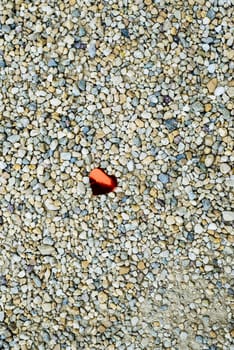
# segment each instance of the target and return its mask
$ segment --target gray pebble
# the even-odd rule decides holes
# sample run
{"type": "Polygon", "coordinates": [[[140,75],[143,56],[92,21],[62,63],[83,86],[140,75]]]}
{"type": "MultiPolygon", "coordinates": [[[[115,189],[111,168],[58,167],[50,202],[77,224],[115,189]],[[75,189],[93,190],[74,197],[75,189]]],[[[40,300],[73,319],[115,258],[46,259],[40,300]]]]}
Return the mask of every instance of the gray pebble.
{"type": "Polygon", "coordinates": [[[160,174],[159,177],[158,176],[160,182],[164,184],[167,184],[169,181],[169,176],[166,174],[160,174]]]}

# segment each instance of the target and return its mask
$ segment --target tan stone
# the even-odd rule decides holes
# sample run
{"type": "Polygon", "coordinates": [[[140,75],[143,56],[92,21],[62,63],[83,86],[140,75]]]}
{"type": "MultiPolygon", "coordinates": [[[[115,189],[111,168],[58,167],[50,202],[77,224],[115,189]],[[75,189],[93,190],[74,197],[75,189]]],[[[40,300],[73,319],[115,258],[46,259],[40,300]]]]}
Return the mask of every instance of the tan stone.
{"type": "Polygon", "coordinates": [[[208,112],[212,110],[212,105],[210,103],[206,103],[208,104],[205,104],[204,109],[205,107],[205,112],[208,112]]]}
{"type": "Polygon", "coordinates": [[[215,90],[217,86],[218,82],[217,78],[214,78],[210,80],[207,84],[207,86],[209,93],[213,93],[215,90]]]}
{"type": "Polygon", "coordinates": [[[119,272],[120,275],[124,275],[128,273],[130,269],[130,267],[126,266],[122,266],[119,271],[119,272]]]}
{"type": "Polygon", "coordinates": [[[137,267],[139,270],[144,270],[145,268],[145,263],[143,261],[139,261],[141,262],[138,262],[137,267]]]}

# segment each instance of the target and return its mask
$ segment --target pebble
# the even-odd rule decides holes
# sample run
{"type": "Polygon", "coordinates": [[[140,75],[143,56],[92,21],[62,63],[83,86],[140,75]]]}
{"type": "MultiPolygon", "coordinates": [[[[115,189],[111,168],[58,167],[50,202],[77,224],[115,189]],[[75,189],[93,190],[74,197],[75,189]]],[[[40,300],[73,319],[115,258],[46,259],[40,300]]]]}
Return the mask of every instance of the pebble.
{"type": "Polygon", "coordinates": [[[166,174],[160,174],[159,177],[159,181],[163,183],[163,184],[167,184],[169,181],[169,176],[166,174]]]}
{"type": "Polygon", "coordinates": [[[229,164],[225,163],[222,163],[220,166],[220,171],[224,174],[230,174],[231,172],[231,166],[230,168],[229,164]]]}
{"type": "Polygon", "coordinates": [[[218,86],[215,90],[214,92],[215,96],[220,96],[224,94],[225,90],[225,88],[221,86],[218,86]]]}
{"type": "Polygon", "coordinates": [[[131,159],[129,162],[128,160],[127,167],[129,172],[133,171],[134,169],[134,163],[131,159]]]}
{"type": "Polygon", "coordinates": [[[91,41],[88,46],[88,51],[90,58],[94,58],[96,55],[96,43],[93,41],[91,41]]]}
{"type": "Polygon", "coordinates": [[[69,152],[62,152],[61,155],[60,154],[62,160],[67,160],[68,162],[71,158],[71,153],[69,152]]]}
{"type": "Polygon", "coordinates": [[[218,82],[217,78],[215,78],[211,79],[208,83],[207,86],[209,93],[214,93],[217,86],[218,82]]]}
{"type": "Polygon", "coordinates": [[[212,154],[208,154],[210,155],[207,155],[205,159],[205,163],[206,167],[208,167],[212,166],[212,165],[214,162],[214,156],[212,154]]]}
{"type": "Polygon", "coordinates": [[[224,211],[222,212],[223,218],[223,220],[228,222],[230,221],[234,221],[234,211],[224,211]]]}
{"type": "Polygon", "coordinates": [[[56,98],[52,98],[50,101],[51,105],[55,107],[59,106],[61,103],[60,99],[56,98]]]}
{"type": "Polygon", "coordinates": [[[0,311],[0,322],[3,322],[4,320],[4,316],[5,316],[3,311],[0,311]]]}
{"type": "Polygon", "coordinates": [[[55,253],[55,248],[50,245],[42,245],[38,247],[39,250],[42,255],[54,255],[55,253]]]}
{"type": "Polygon", "coordinates": [[[196,254],[192,253],[194,252],[189,252],[188,256],[190,260],[195,261],[197,257],[196,254]]]}
{"type": "Polygon", "coordinates": [[[58,202],[55,202],[49,199],[46,199],[44,203],[46,208],[49,210],[53,211],[58,210],[59,210],[60,206],[58,202]]]}

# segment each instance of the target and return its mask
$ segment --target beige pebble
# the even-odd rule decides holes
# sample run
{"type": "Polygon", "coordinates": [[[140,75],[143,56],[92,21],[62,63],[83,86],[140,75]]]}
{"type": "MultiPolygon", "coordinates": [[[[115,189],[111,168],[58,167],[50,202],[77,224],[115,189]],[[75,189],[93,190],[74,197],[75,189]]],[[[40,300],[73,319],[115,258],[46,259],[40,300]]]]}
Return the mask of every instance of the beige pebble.
{"type": "Polygon", "coordinates": [[[105,304],[108,299],[108,295],[106,293],[102,292],[101,291],[98,295],[98,299],[99,303],[103,304],[104,302],[105,304]]]}
{"type": "Polygon", "coordinates": [[[205,164],[208,168],[209,167],[213,164],[214,160],[214,156],[212,154],[208,154],[205,159],[205,164]]]}
{"type": "Polygon", "coordinates": [[[126,266],[121,266],[123,267],[120,267],[119,273],[120,275],[124,275],[128,273],[130,271],[130,267],[126,266]]]}
{"type": "Polygon", "coordinates": [[[174,216],[171,215],[167,216],[166,221],[166,222],[168,225],[172,225],[175,224],[175,220],[174,216]]]}
{"type": "Polygon", "coordinates": [[[225,163],[221,163],[220,168],[220,170],[223,174],[227,174],[231,172],[231,166],[230,168],[229,164],[225,163]]]}
{"type": "Polygon", "coordinates": [[[210,80],[207,84],[207,86],[209,93],[213,93],[215,90],[217,86],[218,82],[217,78],[214,78],[210,80]]]}
{"type": "Polygon", "coordinates": [[[145,263],[143,261],[139,261],[141,262],[138,262],[137,267],[139,270],[144,270],[145,268],[145,263]]]}
{"type": "Polygon", "coordinates": [[[50,312],[52,308],[52,307],[51,303],[43,303],[42,306],[43,311],[48,312],[50,312]]]}

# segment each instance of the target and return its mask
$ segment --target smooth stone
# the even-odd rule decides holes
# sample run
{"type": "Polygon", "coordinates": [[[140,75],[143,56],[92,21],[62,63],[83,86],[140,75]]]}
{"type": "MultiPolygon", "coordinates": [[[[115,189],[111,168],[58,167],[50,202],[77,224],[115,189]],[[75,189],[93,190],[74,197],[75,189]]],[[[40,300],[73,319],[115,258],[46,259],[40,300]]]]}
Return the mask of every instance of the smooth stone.
{"type": "Polygon", "coordinates": [[[121,35],[127,38],[130,38],[129,32],[127,28],[123,28],[122,30],[121,28],[121,35]]]}
{"type": "Polygon", "coordinates": [[[198,234],[201,234],[203,232],[203,228],[200,224],[196,224],[194,227],[194,232],[198,234]]]}
{"type": "Polygon", "coordinates": [[[187,339],[188,335],[188,333],[184,331],[183,330],[180,334],[180,339],[183,341],[187,339]]]}
{"type": "Polygon", "coordinates": [[[131,323],[133,327],[136,326],[139,321],[140,320],[136,317],[132,317],[131,322],[131,323]]]}
{"type": "Polygon", "coordinates": [[[4,311],[0,311],[0,322],[3,322],[5,316],[4,311]]]}
{"type": "Polygon", "coordinates": [[[220,96],[224,94],[225,90],[225,88],[221,86],[218,86],[215,90],[214,92],[215,96],[220,96]]]}
{"type": "Polygon", "coordinates": [[[205,265],[204,268],[205,271],[208,272],[212,271],[214,268],[212,265],[205,265]]]}
{"type": "Polygon", "coordinates": [[[6,139],[10,142],[13,143],[17,143],[20,139],[20,135],[16,134],[10,136],[6,139]]]}
{"type": "Polygon", "coordinates": [[[60,105],[61,103],[61,101],[57,98],[52,98],[50,101],[51,105],[56,107],[60,105]]]}
{"type": "Polygon", "coordinates": [[[194,252],[189,252],[188,256],[190,260],[195,261],[196,259],[196,254],[192,253],[194,252]]]}
{"type": "Polygon", "coordinates": [[[169,181],[169,176],[166,174],[160,174],[159,177],[158,176],[160,182],[164,184],[167,184],[169,181]]]}
{"type": "Polygon", "coordinates": [[[77,186],[77,193],[80,195],[84,195],[86,191],[86,190],[85,186],[83,182],[79,182],[77,186]]]}
{"type": "Polygon", "coordinates": [[[91,41],[88,46],[88,51],[90,58],[94,58],[96,55],[96,45],[95,41],[91,41]]]}
{"type": "Polygon", "coordinates": [[[58,65],[58,63],[53,59],[49,59],[48,64],[49,67],[57,67],[58,65]]]}
{"type": "Polygon", "coordinates": [[[194,103],[193,102],[192,106],[191,106],[194,112],[202,112],[204,109],[204,107],[202,103],[198,101],[194,103]]]}
{"type": "Polygon", "coordinates": [[[53,211],[59,210],[59,206],[57,204],[53,204],[55,203],[51,200],[50,199],[46,199],[44,204],[45,204],[46,209],[53,211]]]}
{"type": "Polygon", "coordinates": [[[53,246],[49,245],[42,245],[38,247],[39,250],[42,255],[54,255],[56,252],[55,248],[53,246]]]}
{"type": "Polygon", "coordinates": [[[208,72],[211,74],[213,74],[215,72],[216,66],[215,64],[210,64],[207,68],[208,72]]]}
{"type": "Polygon", "coordinates": [[[67,160],[68,162],[71,158],[71,153],[69,152],[62,152],[60,155],[60,156],[62,160],[67,160]]]}
{"type": "Polygon", "coordinates": [[[78,86],[80,90],[85,91],[86,89],[86,81],[82,79],[82,81],[81,79],[78,83],[78,86]]]}
{"type": "Polygon", "coordinates": [[[50,312],[52,308],[52,307],[51,303],[44,303],[43,305],[42,303],[42,308],[44,312],[50,312]]]}
{"type": "Polygon", "coordinates": [[[79,30],[79,36],[81,37],[86,35],[86,30],[82,27],[80,27],[79,30]]]}
{"type": "Polygon", "coordinates": [[[172,119],[168,119],[164,121],[164,123],[166,127],[169,131],[173,131],[177,129],[177,120],[174,118],[170,118],[172,119]]]}
{"type": "Polygon", "coordinates": [[[207,86],[209,93],[213,93],[215,90],[217,86],[218,82],[217,78],[214,78],[210,80],[207,84],[207,86]]]}
{"type": "Polygon", "coordinates": [[[6,62],[5,61],[1,59],[0,62],[0,68],[5,68],[6,66],[6,62]]]}
{"type": "Polygon", "coordinates": [[[100,292],[98,295],[98,300],[100,304],[106,303],[108,299],[108,295],[104,292],[100,292]]]}
{"type": "Polygon", "coordinates": [[[210,155],[207,155],[205,159],[205,163],[206,167],[209,167],[213,164],[214,160],[214,156],[212,154],[208,154],[210,155]]]}
{"type": "Polygon", "coordinates": [[[217,230],[217,225],[215,223],[211,223],[209,224],[207,229],[210,230],[214,231],[217,230]]]}
{"type": "Polygon", "coordinates": [[[53,151],[57,148],[58,144],[58,142],[55,138],[51,143],[50,145],[50,149],[53,151]]]}
{"type": "Polygon", "coordinates": [[[223,220],[225,221],[229,221],[227,222],[232,221],[234,220],[234,211],[223,211],[222,214],[223,216],[223,220]]]}
{"type": "Polygon", "coordinates": [[[231,167],[226,163],[222,163],[220,166],[220,170],[223,174],[227,174],[231,172],[231,167]]]}
{"type": "Polygon", "coordinates": [[[227,93],[230,98],[233,98],[234,96],[234,87],[228,87],[227,89],[227,93]]]}

